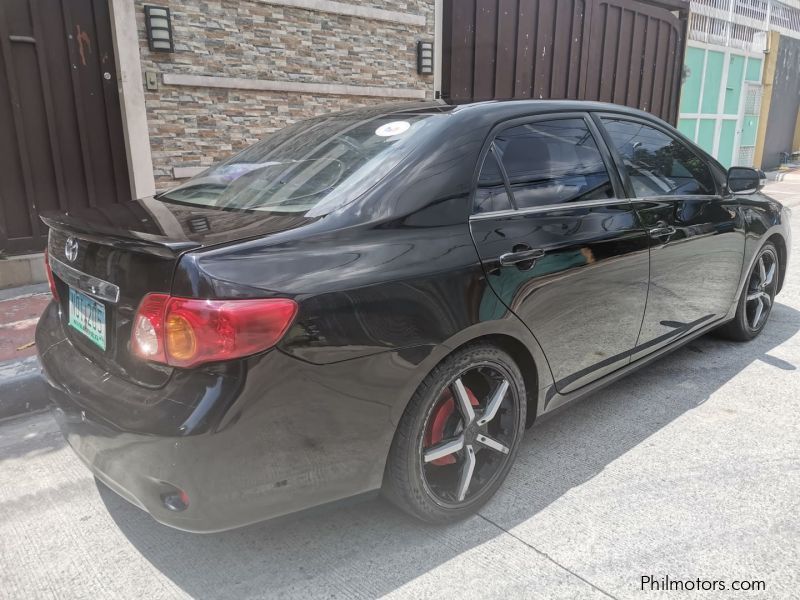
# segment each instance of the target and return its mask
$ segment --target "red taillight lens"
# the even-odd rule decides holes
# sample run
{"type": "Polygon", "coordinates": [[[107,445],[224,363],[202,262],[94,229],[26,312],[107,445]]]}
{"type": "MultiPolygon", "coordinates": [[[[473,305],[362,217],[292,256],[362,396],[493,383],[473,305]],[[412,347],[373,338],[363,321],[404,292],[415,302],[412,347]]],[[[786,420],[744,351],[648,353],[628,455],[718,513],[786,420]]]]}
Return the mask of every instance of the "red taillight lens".
{"type": "Polygon", "coordinates": [[[49,256],[47,247],[45,248],[44,255],[45,270],[51,294],[56,301],[60,300],[59,299],[58,291],[49,261],[49,256]]]}
{"type": "Polygon", "coordinates": [[[171,298],[168,304],[165,319],[165,333],[167,357],[169,364],[183,367],[252,355],[275,345],[286,331],[295,315],[297,307],[294,301],[287,299],[231,300],[206,300],[171,298]]]}
{"type": "Polygon", "coordinates": [[[255,354],[274,346],[283,336],[289,327],[297,311],[297,304],[291,299],[204,300],[171,297],[163,294],[148,294],[141,302],[133,324],[131,346],[133,353],[141,358],[180,367],[192,367],[204,363],[223,361],[255,354]]]}

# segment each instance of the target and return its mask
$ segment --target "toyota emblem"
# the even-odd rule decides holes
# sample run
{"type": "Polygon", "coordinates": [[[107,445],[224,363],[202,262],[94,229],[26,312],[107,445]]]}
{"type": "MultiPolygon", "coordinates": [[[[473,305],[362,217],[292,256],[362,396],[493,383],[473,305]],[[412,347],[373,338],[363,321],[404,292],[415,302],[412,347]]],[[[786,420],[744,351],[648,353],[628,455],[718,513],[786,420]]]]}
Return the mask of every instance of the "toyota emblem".
{"type": "Polygon", "coordinates": [[[65,247],[65,256],[70,262],[74,262],[77,257],[78,253],[78,241],[75,237],[70,237],[66,240],[65,247]]]}

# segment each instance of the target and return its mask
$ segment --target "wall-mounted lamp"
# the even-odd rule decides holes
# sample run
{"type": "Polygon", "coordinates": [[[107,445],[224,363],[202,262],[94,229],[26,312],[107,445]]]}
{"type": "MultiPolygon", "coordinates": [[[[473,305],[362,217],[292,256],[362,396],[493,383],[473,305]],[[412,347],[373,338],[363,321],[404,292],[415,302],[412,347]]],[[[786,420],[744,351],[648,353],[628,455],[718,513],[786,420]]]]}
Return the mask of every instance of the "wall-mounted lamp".
{"type": "Polygon", "coordinates": [[[145,19],[149,48],[152,51],[169,52],[174,52],[174,47],[171,24],[170,12],[169,8],[149,5],[144,6],[145,14],[145,19]]]}
{"type": "Polygon", "coordinates": [[[423,75],[428,75],[433,74],[433,45],[431,42],[417,41],[417,64],[418,74],[423,75]]]}

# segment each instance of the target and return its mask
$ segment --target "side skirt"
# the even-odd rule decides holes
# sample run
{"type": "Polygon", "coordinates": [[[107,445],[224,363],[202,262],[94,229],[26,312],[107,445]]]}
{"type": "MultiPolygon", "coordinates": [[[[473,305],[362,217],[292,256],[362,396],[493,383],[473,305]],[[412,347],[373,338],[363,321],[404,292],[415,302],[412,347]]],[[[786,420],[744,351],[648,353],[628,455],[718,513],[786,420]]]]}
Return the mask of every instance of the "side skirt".
{"type": "Polygon", "coordinates": [[[730,321],[733,317],[729,316],[727,318],[718,320],[681,338],[670,344],[650,354],[572,392],[561,394],[556,391],[553,385],[540,391],[538,405],[546,408],[537,417],[536,422],[542,419],[548,418],[575,402],[582,399],[588,395],[611,384],[644,366],[674,351],[730,321]]]}

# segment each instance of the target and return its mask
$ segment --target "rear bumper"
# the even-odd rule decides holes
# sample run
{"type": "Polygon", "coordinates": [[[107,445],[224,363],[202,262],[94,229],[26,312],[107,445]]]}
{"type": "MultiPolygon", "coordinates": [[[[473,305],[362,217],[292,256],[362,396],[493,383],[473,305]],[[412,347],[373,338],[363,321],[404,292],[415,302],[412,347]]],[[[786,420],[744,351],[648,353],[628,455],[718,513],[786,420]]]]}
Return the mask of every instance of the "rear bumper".
{"type": "Polygon", "coordinates": [[[85,358],[65,337],[55,302],[49,305],[37,328],[37,344],[54,415],[68,443],[101,481],[164,524],[191,532],[211,532],[229,529],[373,490],[381,485],[386,456],[395,430],[391,418],[399,378],[406,377],[413,365],[401,363],[393,352],[331,365],[311,365],[276,351],[216,370],[175,372],[163,389],[147,389],[114,376],[85,358]],[[165,507],[163,496],[183,489],[190,498],[186,510],[176,512],[165,507]]]}
{"type": "Polygon", "coordinates": [[[98,479],[131,503],[148,512],[161,522],[183,529],[196,530],[190,521],[168,511],[161,500],[162,495],[173,492],[176,487],[167,482],[178,478],[183,486],[188,474],[179,453],[170,448],[174,444],[167,438],[121,432],[94,421],[62,391],[51,386],[50,398],[53,403],[52,412],[67,442],[98,479]],[[187,520],[185,527],[180,524],[187,520]]]}

